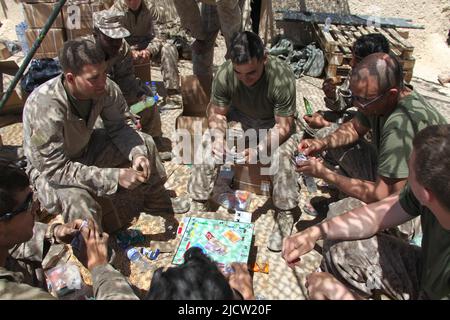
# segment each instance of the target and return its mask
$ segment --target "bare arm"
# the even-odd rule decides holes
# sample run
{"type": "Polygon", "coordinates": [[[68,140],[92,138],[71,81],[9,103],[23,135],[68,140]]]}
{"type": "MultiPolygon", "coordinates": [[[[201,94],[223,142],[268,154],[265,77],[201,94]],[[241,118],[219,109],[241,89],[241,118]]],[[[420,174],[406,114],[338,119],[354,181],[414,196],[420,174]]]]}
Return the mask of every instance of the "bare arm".
{"type": "Polygon", "coordinates": [[[353,120],[347,122],[343,124],[333,133],[325,138],[324,139],[326,143],[328,149],[336,148],[342,146],[348,145],[357,141],[359,138],[364,136],[370,129],[365,127],[355,118],[351,119],[353,120]]]}
{"type": "Polygon", "coordinates": [[[340,175],[326,168],[322,178],[328,183],[335,185],[339,190],[350,196],[358,199],[366,203],[372,203],[384,199],[390,195],[399,192],[404,186],[406,182],[406,179],[394,179],[378,176],[376,182],[351,178],[340,175]]]}
{"type": "Polygon", "coordinates": [[[392,195],[381,201],[361,207],[326,221],[318,225],[313,226],[301,232],[284,239],[282,255],[288,264],[292,267],[299,258],[313,249],[316,242],[321,239],[338,240],[350,240],[365,239],[374,235],[379,231],[399,225],[414,218],[404,211],[400,204],[398,195],[392,195]]]}
{"type": "MultiPolygon", "coordinates": [[[[283,143],[289,138],[291,134],[294,121],[294,116],[287,117],[275,116],[276,123],[273,128],[270,129],[268,134],[259,144],[258,149],[263,152],[267,151],[271,152],[276,151],[271,149],[273,141],[277,141],[278,138],[278,143],[277,147],[283,143]]],[[[269,153],[264,153],[267,154],[269,153]]]]}
{"type": "Polygon", "coordinates": [[[210,102],[207,108],[208,125],[210,129],[216,129],[220,132],[225,136],[226,131],[227,127],[227,120],[226,116],[230,108],[226,107],[220,107],[210,102]]]}

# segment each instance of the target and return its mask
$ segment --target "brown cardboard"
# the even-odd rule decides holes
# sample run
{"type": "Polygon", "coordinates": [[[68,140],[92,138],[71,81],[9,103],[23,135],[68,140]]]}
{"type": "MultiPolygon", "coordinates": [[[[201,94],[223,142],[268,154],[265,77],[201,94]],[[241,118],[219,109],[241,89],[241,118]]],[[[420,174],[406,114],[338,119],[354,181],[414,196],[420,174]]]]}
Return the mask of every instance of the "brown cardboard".
{"type": "Polygon", "coordinates": [[[89,29],[93,30],[93,12],[101,11],[103,6],[99,3],[91,3],[86,0],[76,0],[74,1],[67,1],[62,10],[63,20],[64,26],[67,31],[71,30],[78,30],[73,28],[73,24],[72,20],[77,9],[74,9],[73,6],[77,6],[79,8],[80,20],[80,25],[78,29],[89,29]]]}
{"type": "Polygon", "coordinates": [[[12,56],[11,55],[11,54],[7,47],[4,43],[0,43],[0,60],[5,60],[12,56]]]}
{"type": "Polygon", "coordinates": [[[255,164],[245,164],[243,165],[234,165],[234,171],[233,188],[236,189],[248,191],[260,195],[264,195],[264,193],[261,189],[262,184],[266,183],[270,185],[270,195],[272,190],[272,186],[271,177],[268,175],[261,175],[261,167],[269,167],[269,165],[255,164]]]}
{"type": "MultiPolygon", "coordinates": [[[[51,28],[46,35],[37,51],[36,50],[35,58],[48,57],[56,57],[58,54],[60,48],[62,48],[65,40],[64,31],[63,29],[57,29],[51,28]]],[[[28,44],[31,49],[34,42],[37,38],[41,31],[41,29],[29,29],[25,31],[28,44]]]]}
{"type": "Polygon", "coordinates": [[[135,77],[137,77],[141,79],[142,81],[147,82],[147,81],[150,82],[151,80],[151,64],[149,61],[149,63],[134,65],[135,75],[135,77]]]}
{"type": "Polygon", "coordinates": [[[71,29],[65,29],[67,40],[73,40],[78,38],[87,36],[93,34],[93,30],[91,29],[75,29],[69,30],[71,29]]]}
{"type": "MultiPolygon", "coordinates": [[[[194,144],[194,140],[201,141],[200,136],[204,133],[208,127],[208,125],[206,117],[193,117],[180,115],[176,120],[175,128],[177,129],[180,134],[181,130],[179,129],[184,129],[188,131],[191,137],[190,142],[190,150],[192,150],[190,158],[185,160],[180,158],[182,164],[190,164],[194,163],[195,148],[201,144],[194,144]],[[201,125],[201,131],[201,135],[199,134],[200,130],[197,132],[195,132],[195,128],[201,125]],[[196,138],[194,135],[196,133],[199,135],[196,138]]],[[[180,156],[183,157],[183,153],[181,149],[180,156]]]]}
{"type": "MultiPolygon", "coordinates": [[[[13,90],[12,93],[0,111],[0,116],[7,115],[21,115],[24,105],[24,100],[21,99],[15,90],[13,90]]],[[[5,93],[0,93],[0,98],[2,98],[5,93]]]]}
{"type": "Polygon", "coordinates": [[[211,90],[211,77],[198,77],[194,75],[187,76],[181,76],[181,91],[183,106],[183,116],[206,117],[206,110],[209,103],[211,90]]]}
{"type": "MultiPolygon", "coordinates": [[[[43,28],[49,17],[52,13],[55,5],[54,3],[24,3],[23,5],[25,20],[27,23],[29,28],[43,28]]],[[[51,28],[63,28],[63,19],[61,14],[59,14],[54,21],[51,28]]]]}

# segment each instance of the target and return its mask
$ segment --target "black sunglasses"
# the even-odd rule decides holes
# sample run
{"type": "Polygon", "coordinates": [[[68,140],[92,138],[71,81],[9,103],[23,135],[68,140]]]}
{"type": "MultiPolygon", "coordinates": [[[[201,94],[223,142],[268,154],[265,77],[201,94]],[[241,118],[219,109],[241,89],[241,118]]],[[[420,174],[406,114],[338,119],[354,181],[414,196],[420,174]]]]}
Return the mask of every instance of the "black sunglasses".
{"type": "Polygon", "coordinates": [[[31,208],[33,204],[33,192],[30,192],[27,196],[26,200],[15,210],[12,211],[4,214],[0,216],[0,221],[10,220],[11,219],[15,216],[21,213],[26,211],[28,212],[31,208]]]}

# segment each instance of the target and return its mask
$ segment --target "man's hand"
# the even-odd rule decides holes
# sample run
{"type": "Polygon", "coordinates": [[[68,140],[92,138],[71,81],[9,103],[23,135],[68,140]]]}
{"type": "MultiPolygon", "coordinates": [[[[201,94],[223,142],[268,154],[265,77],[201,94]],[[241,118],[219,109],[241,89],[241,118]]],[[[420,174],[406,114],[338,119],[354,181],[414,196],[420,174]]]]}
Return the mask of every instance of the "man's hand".
{"type": "Polygon", "coordinates": [[[305,175],[323,179],[325,175],[327,169],[324,164],[322,160],[314,157],[311,157],[307,160],[303,161],[299,164],[297,164],[296,169],[297,172],[305,174],[305,175]]]}
{"type": "Polygon", "coordinates": [[[299,233],[286,237],[283,241],[282,256],[290,268],[294,269],[296,263],[300,262],[300,257],[311,251],[314,247],[316,243],[321,237],[321,232],[319,227],[313,226],[299,233]]]}
{"type": "Polygon", "coordinates": [[[244,300],[254,300],[255,298],[253,288],[253,280],[248,272],[248,268],[247,264],[241,263],[232,263],[231,266],[235,272],[230,274],[228,280],[231,288],[236,290],[243,296],[244,300]]]}
{"type": "Polygon", "coordinates": [[[255,164],[257,163],[258,155],[258,150],[253,148],[248,148],[243,151],[245,162],[245,163],[250,164],[255,164]]]}
{"type": "Polygon", "coordinates": [[[98,233],[96,225],[94,221],[90,219],[88,222],[88,226],[81,229],[80,232],[83,240],[81,247],[81,261],[85,267],[91,271],[97,266],[104,265],[108,263],[108,243],[109,235],[105,233],[98,233]]]}
{"type": "Polygon", "coordinates": [[[147,181],[147,179],[144,174],[145,173],[141,172],[135,170],[131,168],[121,168],[119,172],[119,185],[124,188],[127,189],[132,190],[134,189],[141,184],[147,181]]]}
{"type": "Polygon", "coordinates": [[[131,53],[132,59],[134,62],[138,62],[140,58],[140,51],[138,50],[131,50],[131,53]]]}
{"type": "Polygon", "coordinates": [[[331,124],[329,121],[325,120],[323,116],[319,113],[318,114],[317,112],[310,116],[307,115],[303,116],[303,118],[308,125],[312,128],[317,129],[319,129],[330,126],[331,124]]]}
{"type": "Polygon", "coordinates": [[[315,272],[306,277],[306,287],[308,291],[309,298],[313,300],[354,300],[357,298],[350,292],[351,291],[330,274],[325,272],[315,272]]]}
{"type": "Polygon", "coordinates": [[[69,223],[56,226],[54,230],[54,236],[57,242],[58,243],[62,243],[69,244],[77,234],[84,220],[80,219],[76,219],[69,223]]]}
{"type": "Polygon", "coordinates": [[[151,171],[150,164],[150,163],[147,157],[140,155],[142,156],[137,156],[133,159],[132,166],[133,169],[139,172],[143,172],[145,179],[146,179],[145,182],[149,179],[151,171]]]}
{"type": "Polygon", "coordinates": [[[146,49],[142,50],[140,52],[141,59],[144,61],[148,61],[150,59],[151,55],[150,51],[146,49]]]}
{"type": "Polygon", "coordinates": [[[299,143],[298,147],[298,151],[301,152],[307,156],[317,153],[318,153],[326,149],[327,149],[327,144],[325,140],[321,139],[304,139],[299,143]]]}
{"type": "Polygon", "coordinates": [[[322,88],[326,97],[334,101],[336,100],[336,89],[337,87],[334,79],[332,78],[327,78],[323,83],[322,88]]]}

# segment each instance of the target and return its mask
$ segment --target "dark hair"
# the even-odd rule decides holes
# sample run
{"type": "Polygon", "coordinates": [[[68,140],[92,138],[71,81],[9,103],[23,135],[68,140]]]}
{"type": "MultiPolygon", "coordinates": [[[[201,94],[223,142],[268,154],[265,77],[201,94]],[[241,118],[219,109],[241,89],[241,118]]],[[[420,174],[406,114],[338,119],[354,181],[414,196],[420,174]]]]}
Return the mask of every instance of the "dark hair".
{"type": "Polygon", "coordinates": [[[25,172],[20,169],[12,164],[0,163],[0,215],[12,211],[17,204],[14,198],[17,192],[19,192],[23,190],[29,186],[29,181],[28,177],[25,172]]]}
{"type": "Polygon", "coordinates": [[[251,59],[256,58],[258,61],[262,59],[264,55],[264,46],[262,41],[260,37],[254,33],[249,31],[244,31],[242,32],[236,32],[233,36],[231,41],[230,50],[230,56],[233,63],[240,64],[248,63],[251,59]]]}
{"type": "Polygon", "coordinates": [[[229,300],[233,299],[233,292],[226,279],[215,263],[211,260],[197,247],[191,247],[184,255],[185,262],[178,266],[169,268],[165,271],[161,268],[157,269],[154,274],[147,297],[148,300],[229,300]]]}
{"type": "Polygon", "coordinates": [[[101,63],[105,61],[105,55],[102,49],[93,41],[89,39],[82,39],[78,40],[74,40],[65,42],[63,47],[59,53],[59,58],[61,66],[64,73],[69,71],[75,74],[79,74],[83,66],[91,64],[97,64],[101,63]]]}
{"type": "Polygon", "coordinates": [[[353,46],[353,52],[356,58],[362,59],[371,54],[380,52],[389,53],[390,49],[389,43],[385,36],[381,34],[377,33],[371,33],[373,34],[364,35],[358,38],[355,42],[353,46]]]}
{"type": "Polygon", "coordinates": [[[415,137],[413,141],[414,150],[416,156],[414,166],[414,171],[417,180],[422,186],[431,191],[438,200],[446,209],[450,211],[450,123],[443,125],[436,125],[430,126],[420,131],[415,137]]]}

